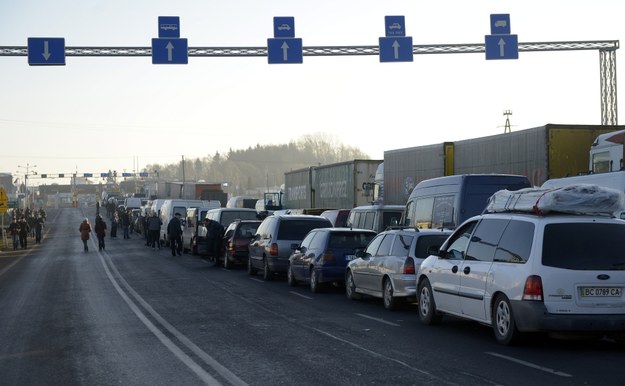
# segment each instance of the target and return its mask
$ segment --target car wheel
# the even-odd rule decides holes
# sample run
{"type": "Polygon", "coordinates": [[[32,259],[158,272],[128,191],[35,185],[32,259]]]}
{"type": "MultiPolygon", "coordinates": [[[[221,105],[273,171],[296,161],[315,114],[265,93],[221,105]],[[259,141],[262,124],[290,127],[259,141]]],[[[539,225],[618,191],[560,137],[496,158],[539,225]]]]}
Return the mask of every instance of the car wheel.
{"type": "Polygon", "coordinates": [[[248,264],[247,271],[249,275],[255,275],[257,274],[257,270],[254,266],[253,268],[252,258],[250,256],[248,259],[248,264]]]}
{"type": "Polygon", "coordinates": [[[322,289],[322,283],[319,282],[319,275],[318,271],[315,270],[314,267],[311,267],[310,272],[310,288],[311,292],[316,293],[320,293],[322,289]]]}
{"type": "Polygon", "coordinates": [[[426,325],[431,325],[436,324],[440,322],[442,318],[441,314],[436,310],[436,306],[431,287],[430,283],[428,279],[424,279],[419,285],[419,289],[418,291],[419,297],[418,301],[419,313],[419,318],[422,323],[426,325]]]}
{"type": "Polygon", "coordinates": [[[393,297],[393,287],[390,278],[385,278],[383,286],[383,297],[384,307],[388,310],[395,310],[399,307],[400,299],[393,297]]]}
{"type": "Polygon", "coordinates": [[[270,281],[272,273],[269,267],[268,262],[266,258],[264,258],[263,263],[264,261],[263,266],[264,270],[263,271],[263,280],[268,281],[270,281]]]}
{"type": "Polygon", "coordinates": [[[345,285],[346,295],[348,299],[353,300],[357,300],[361,298],[361,295],[356,292],[356,287],[353,278],[352,272],[348,270],[346,277],[345,285]]]}
{"type": "Polygon", "coordinates": [[[498,294],[494,303],[492,311],[492,325],[496,339],[500,344],[508,345],[514,342],[520,333],[517,331],[513,313],[508,298],[502,294],[498,294]]]}
{"type": "Polygon", "coordinates": [[[297,286],[298,284],[298,283],[294,276],[290,263],[287,269],[287,282],[289,286],[297,286]]]}

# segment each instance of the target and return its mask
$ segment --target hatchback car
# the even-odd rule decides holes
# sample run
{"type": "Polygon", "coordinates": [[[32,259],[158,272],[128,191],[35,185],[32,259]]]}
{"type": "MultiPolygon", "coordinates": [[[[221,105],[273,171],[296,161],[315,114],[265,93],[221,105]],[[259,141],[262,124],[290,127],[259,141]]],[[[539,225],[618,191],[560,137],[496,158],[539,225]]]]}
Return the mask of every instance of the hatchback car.
{"type": "Polygon", "coordinates": [[[375,232],[370,230],[341,228],[319,228],[309,232],[300,245],[289,258],[289,264],[287,270],[287,280],[290,286],[295,286],[301,282],[308,282],[313,293],[321,291],[326,284],[333,283],[343,286],[345,277],[345,269],[348,263],[355,258],[355,254],[358,250],[362,251],[375,236],[375,232]]]}
{"type": "Polygon", "coordinates": [[[292,252],[302,241],[308,232],[316,228],[326,228],[331,227],[330,221],[322,217],[311,215],[276,215],[274,214],[264,219],[258,228],[256,234],[251,242],[249,246],[248,274],[255,275],[259,270],[263,270],[263,280],[271,280],[274,273],[286,273],[288,265],[289,258],[292,252]]]}
{"type": "Polygon", "coordinates": [[[235,264],[247,264],[249,256],[249,245],[257,230],[262,221],[258,220],[235,220],[225,230],[222,244],[223,246],[223,256],[222,254],[223,267],[227,269],[232,267],[235,264]]]}
{"type": "Polygon", "coordinates": [[[363,252],[357,254],[357,258],[349,263],[345,272],[346,294],[348,298],[354,300],[360,298],[363,294],[383,299],[385,308],[391,310],[396,308],[403,303],[416,301],[416,271],[423,260],[429,255],[428,251],[440,248],[452,231],[420,230],[411,229],[398,229],[382,232],[371,242],[363,252]]]}
{"type": "MultiPolygon", "coordinates": [[[[596,213],[600,205],[605,202],[600,190],[594,190],[588,194],[590,201],[577,197],[570,201],[572,212],[579,212],[582,207],[591,208],[594,214],[530,213],[539,209],[539,200],[558,204],[560,211],[565,210],[566,202],[562,197],[550,198],[551,192],[539,194],[537,200],[503,199],[503,203],[526,202],[528,213],[511,212],[487,213],[469,219],[454,232],[436,255],[429,256],[421,265],[418,275],[419,318],[424,325],[438,323],[444,313],[492,326],[496,340],[503,344],[510,344],[523,332],[580,333],[602,336],[606,335],[622,340],[625,335],[625,255],[618,250],[625,239],[625,221],[596,213]]],[[[614,191],[617,195],[622,209],[623,192],[614,191]]]]}

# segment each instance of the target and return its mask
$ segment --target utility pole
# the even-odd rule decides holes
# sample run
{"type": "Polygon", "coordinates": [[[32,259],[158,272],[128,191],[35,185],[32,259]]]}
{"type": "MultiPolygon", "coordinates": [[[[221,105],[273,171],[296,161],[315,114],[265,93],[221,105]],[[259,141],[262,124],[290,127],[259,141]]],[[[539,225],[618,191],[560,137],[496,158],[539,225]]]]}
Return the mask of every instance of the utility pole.
{"type": "Polygon", "coordinates": [[[509,116],[512,115],[512,111],[510,110],[505,110],[503,114],[505,117],[506,115],[506,119],[504,127],[504,133],[511,133],[511,127],[510,123],[509,116]]]}

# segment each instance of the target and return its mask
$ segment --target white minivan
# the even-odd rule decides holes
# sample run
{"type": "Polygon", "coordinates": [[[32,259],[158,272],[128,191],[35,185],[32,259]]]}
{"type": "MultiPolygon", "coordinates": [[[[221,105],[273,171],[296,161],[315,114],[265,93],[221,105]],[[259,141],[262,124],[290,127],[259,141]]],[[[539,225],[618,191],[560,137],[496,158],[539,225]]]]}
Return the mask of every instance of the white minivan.
{"type": "Polygon", "coordinates": [[[605,336],[625,341],[625,256],[619,252],[625,236],[625,221],[612,217],[622,208],[625,196],[622,192],[593,185],[580,185],[550,190],[534,189],[530,196],[523,196],[525,189],[517,193],[505,191],[501,196],[494,195],[490,201],[503,204],[486,207],[489,212],[467,219],[445,242],[438,253],[423,260],[417,275],[419,318],[424,325],[438,323],[444,314],[476,321],[492,327],[497,341],[503,344],[510,344],[522,333],[539,332],[594,335],[598,338],[605,336]]]}
{"type": "Polygon", "coordinates": [[[185,220],[188,208],[193,207],[207,207],[216,205],[214,201],[202,200],[172,199],[165,199],[160,209],[160,217],[162,225],[161,224],[160,236],[161,244],[169,245],[169,240],[167,230],[169,222],[175,215],[176,213],[180,213],[183,230],[186,222],[185,220]]]}

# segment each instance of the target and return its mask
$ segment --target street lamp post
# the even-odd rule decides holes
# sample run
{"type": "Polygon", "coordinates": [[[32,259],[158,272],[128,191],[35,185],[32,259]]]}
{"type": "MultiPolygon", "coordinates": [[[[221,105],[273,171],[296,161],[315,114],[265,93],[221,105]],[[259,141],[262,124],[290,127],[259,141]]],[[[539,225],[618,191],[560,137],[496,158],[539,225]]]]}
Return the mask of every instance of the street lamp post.
{"type": "Polygon", "coordinates": [[[37,171],[30,171],[30,169],[35,168],[38,166],[36,165],[31,165],[28,163],[24,166],[18,165],[18,169],[19,168],[25,169],[24,177],[25,195],[25,209],[29,208],[30,206],[30,194],[28,188],[28,176],[31,175],[37,175],[37,171]]]}

